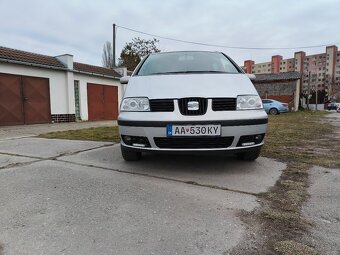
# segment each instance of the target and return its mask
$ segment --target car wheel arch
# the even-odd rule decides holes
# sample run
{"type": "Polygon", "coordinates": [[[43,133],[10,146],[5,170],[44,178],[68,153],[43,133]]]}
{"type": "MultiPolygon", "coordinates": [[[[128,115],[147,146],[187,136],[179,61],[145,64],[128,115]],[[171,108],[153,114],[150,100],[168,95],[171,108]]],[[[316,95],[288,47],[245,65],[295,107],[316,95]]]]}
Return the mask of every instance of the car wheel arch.
{"type": "Polygon", "coordinates": [[[275,115],[276,115],[280,113],[278,109],[275,107],[271,107],[268,112],[270,113],[268,114],[275,115]]]}

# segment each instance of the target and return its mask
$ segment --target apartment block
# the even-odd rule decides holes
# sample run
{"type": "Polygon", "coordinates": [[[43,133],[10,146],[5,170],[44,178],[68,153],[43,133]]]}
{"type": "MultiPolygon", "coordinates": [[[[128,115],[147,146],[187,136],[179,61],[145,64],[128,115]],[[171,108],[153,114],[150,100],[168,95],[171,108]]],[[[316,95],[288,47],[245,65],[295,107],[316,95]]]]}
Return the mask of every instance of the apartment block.
{"type": "Polygon", "coordinates": [[[271,62],[257,63],[252,60],[245,60],[243,68],[246,73],[261,74],[267,74],[271,73],[273,74],[289,72],[301,72],[301,91],[306,93],[308,89],[312,90],[325,90],[329,92],[328,94],[331,95],[340,91],[336,91],[340,86],[340,52],[337,46],[334,45],[326,47],[325,52],[308,56],[304,51],[295,52],[294,57],[285,59],[280,55],[271,56],[271,62]]]}

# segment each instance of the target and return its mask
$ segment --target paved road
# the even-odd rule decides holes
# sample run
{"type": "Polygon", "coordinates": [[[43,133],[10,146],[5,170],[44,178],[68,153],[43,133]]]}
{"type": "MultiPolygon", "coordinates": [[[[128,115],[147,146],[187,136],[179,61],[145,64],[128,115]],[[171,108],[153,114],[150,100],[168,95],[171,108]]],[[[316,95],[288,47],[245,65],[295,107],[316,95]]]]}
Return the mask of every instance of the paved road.
{"type": "MultiPolygon", "coordinates": [[[[302,211],[305,218],[314,223],[310,228],[310,235],[305,237],[307,240],[323,254],[332,255],[340,255],[340,173],[340,169],[328,169],[316,166],[310,169],[310,186],[308,190],[310,195],[310,198],[304,206],[302,211]]],[[[330,124],[335,127],[334,132],[333,139],[336,139],[340,141],[340,113],[333,113],[328,115],[327,115],[323,122],[328,125],[330,124]]],[[[340,151],[340,142],[337,147],[340,151]]]]}
{"type": "Polygon", "coordinates": [[[320,167],[313,167],[310,171],[310,180],[311,184],[309,188],[310,199],[308,201],[304,206],[302,211],[305,218],[314,223],[313,224],[310,229],[310,235],[306,239],[323,254],[332,255],[340,255],[340,203],[339,199],[340,191],[340,169],[328,169],[320,167]]]}
{"type": "Polygon", "coordinates": [[[253,210],[258,204],[254,194],[264,191],[274,185],[285,165],[266,158],[260,158],[255,162],[242,162],[222,156],[210,156],[148,155],[140,162],[126,163],[121,159],[118,145],[108,143],[81,141],[53,140],[34,138],[0,140],[0,242],[3,243],[6,255],[35,254],[197,254],[222,254],[241,242],[247,228],[238,218],[239,212],[253,210]]]}

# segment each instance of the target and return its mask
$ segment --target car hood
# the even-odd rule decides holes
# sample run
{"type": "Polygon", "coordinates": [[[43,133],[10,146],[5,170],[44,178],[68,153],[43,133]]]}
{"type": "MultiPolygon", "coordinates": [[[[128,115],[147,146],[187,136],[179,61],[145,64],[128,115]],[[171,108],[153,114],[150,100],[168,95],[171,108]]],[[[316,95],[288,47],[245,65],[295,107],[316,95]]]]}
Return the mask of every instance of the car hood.
{"type": "Polygon", "coordinates": [[[172,98],[195,97],[204,97],[208,98],[217,97],[237,97],[237,95],[254,94],[258,94],[255,88],[246,74],[177,74],[175,75],[161,75],[139,76],[131,76],[129,82],[124,93],[124,97],[147,97],[150,99],[172,98]]]}

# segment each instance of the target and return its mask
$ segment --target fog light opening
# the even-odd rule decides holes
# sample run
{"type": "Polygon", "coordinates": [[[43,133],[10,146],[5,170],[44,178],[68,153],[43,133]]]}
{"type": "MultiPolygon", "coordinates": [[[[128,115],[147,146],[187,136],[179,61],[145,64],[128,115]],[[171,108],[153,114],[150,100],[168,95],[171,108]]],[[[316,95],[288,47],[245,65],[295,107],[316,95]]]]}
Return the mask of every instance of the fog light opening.
{"type": "Polygon", "coordinates": [[[239,139],[237,146],[240,147],[251,146],[261,144],[262,140],[263,141],[265,134],[255,134],[253,135],[249,135],[241,136],[239,139]]]}
{"type": "Polygon", "coordinates": [[[243,146],[248,146],[255,145],[255,142],[246,142],[241,144],[243,146]]]}
{"type": "Polygon", "coordinates": [[[126,135],[122,135],[122,139],[123,141],[126,145],[138,147],[143,148],[150,147],[150,144],[147,138],[147,137],[134,136],[126,135]]]}
{"type": "Polygon", "coordinates": [[[138,143],[134,143],[131,145],[138,147],[147,147],[145,146],[147,145],[138,143]]]}
{"type": "Polygon", "coordinates": [[[257,142],[262,141],[262,135],[256,135],[255,138],[256,143],[257,142]]]}

